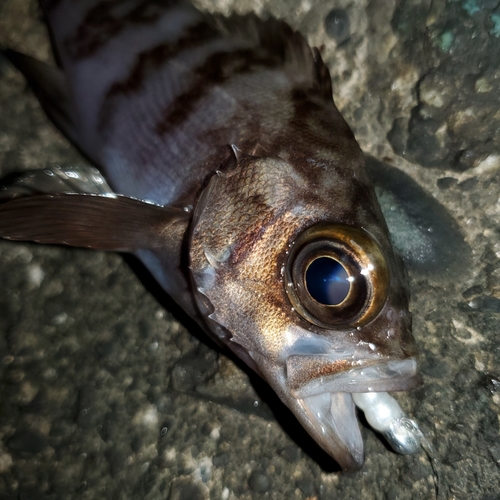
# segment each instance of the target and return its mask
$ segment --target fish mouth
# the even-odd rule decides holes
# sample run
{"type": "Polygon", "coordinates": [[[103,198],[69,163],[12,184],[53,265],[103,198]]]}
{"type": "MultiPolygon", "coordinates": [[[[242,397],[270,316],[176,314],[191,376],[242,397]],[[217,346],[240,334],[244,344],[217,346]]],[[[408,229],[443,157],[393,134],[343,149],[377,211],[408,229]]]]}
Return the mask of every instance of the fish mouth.
{"type": "MultiPolygon", "coordinates": [[[[317,376],[302,384],[298,384],[298,371],[302,371],[303,381],[304,371],[308,371],[309,360],[289,359],[297,357],[304,358],[304,356],[291,356],[287,361],[287,380],[291,397],[287,401],[301,423],[311,435],[339,464],[345,471],[358,471],[364,463],[364,449],[352,393],[406,391],[416,387],[421,380],[417,373],[417,364],[415,358],[377,363],[366,361],[357,362],[351,369],[346,369],[346,362],[342,363],[343,369],[326,375],[317,376]]],[[[315,356],[317,362],[319,357],[315,356]]]]}
{"type": "Polygon", "coordinates": [[[418,383],[417,370],[417,364],[415,358],[379,362],[371,360],[363,360],[350,362],[345,360],[333,361],[327,356],[323,359],[318,356],[291,355],[286,361],[287,375],[287,380],[290,391],[294,397],[301,399],[318,395],[326,392],[335,393],[342,392],[346,393],[359,392],[382,392],[405,391],[415,387],[418,383]]]}

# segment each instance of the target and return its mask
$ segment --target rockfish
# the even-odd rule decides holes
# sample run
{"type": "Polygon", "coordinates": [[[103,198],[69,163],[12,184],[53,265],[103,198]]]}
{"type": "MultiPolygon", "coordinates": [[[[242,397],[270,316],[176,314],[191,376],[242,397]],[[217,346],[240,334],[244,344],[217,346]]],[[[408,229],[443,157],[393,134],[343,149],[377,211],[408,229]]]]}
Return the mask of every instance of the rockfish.
{"type": "Polygon", "coordinates": [[[59,69],[14,51],[4,53],[24,73],[49,117],[98,168],[51,168],[25,174],[1,193],[0,234],[5,238],[134,253],[175,300],[217,342],[231,350],[266,380],[314,439],[346,470],[358,470],[363,464],[363,444],[356,416],[356,404],[364,410],[371,425],[384,433],[399,452],[410,453],[418,448],[419,430],[386,392],[411,390],[417,383],[416,345],[412,335],[407,277],[401,261],[392,247],[388,231],[364,166],[364,157],[350,129],[333,102],[331,78],[318,50],[310,47],[303,36],[278,19],[261,20],[255,15],[225,17],[202,13],[184,2],[145,0],[41,0],[41,4],[52,32],[59,69]]]}

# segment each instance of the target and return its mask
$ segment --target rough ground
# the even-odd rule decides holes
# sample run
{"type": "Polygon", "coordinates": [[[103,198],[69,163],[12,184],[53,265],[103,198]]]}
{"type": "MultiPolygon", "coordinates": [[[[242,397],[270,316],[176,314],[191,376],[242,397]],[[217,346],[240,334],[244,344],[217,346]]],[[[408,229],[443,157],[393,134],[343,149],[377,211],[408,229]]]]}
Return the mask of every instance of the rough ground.
{"type": "MultiPolygon", "coordinates": [[[[365,151],[407,173],[428,194],[416,195],[417,204],[427,196],[435,200],[429,219],[448,217],[465,238],[465,245],[452,238],[443,239],[443,221],[421,227],[423,238],[437,239],[455,262],[412,271],[414,332],[421,349],[422,388],[398,398],[409,414],[416,418],[436,450],[434,466],[426,455],[400,456],[390,452],[374,433],[364,426],[367,463],[359,474],[342,474],[303,434],[292,418],[258,380],[252,385],[242,369],[198,340],[199,332],[174,309],[136,265],[116,255],[0,242],[0,499],[222,499],[427,499],[500,500],[500,229],[500,2],[496,0],[398,0],[273,0],[199,0],[208,10],[268,13],[284,18],[322,49],[332,73],[335,99],[365,151]]],[[[84,162],[47,120],[20,76],[0,59],[0,164],[2,174],[52,165],[84,162]]],[[[50,49],[34,0],[1,0],[0,5],[0,43],[47,60],[50,49]]]]}

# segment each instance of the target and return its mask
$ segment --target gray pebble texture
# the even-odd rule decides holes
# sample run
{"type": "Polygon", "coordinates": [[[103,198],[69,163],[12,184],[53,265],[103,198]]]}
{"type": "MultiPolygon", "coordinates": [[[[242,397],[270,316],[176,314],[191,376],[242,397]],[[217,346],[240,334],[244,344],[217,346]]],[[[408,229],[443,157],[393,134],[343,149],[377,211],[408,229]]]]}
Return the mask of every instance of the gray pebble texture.
{"type": "MultiPolygon", "coordinates": [[[[500,6],[498,1],[484,0],[329,0],[199,0],[197,6],[222,13],[251,11],[283,18],[320,48],[331,71],[335,100],[365,152],[404,173],[418,188],[411,190],[415,210],[435,211],[435,225],[421,226],[422,252],[445,252],[426,267],[424,255],[410,270],[415,337],[420,347],[423,387],[397,397],[402,406],[417,421],[434,448],[434,462],[425,453],[409,456],[394,455],[376,434],[362,423],[367,462],[359,474],[343,474],[307,437],[273,395],[238,364],[202,341],[202,334],[166,299],[136,263],[119,255],[0,241],[0,498],[4,500],[136,499],[155,500],[256,499],[499,500],[500,494],[500,6]],[[457,237],[444,237],[449,223],[457,237]]],[[[55,165],[86,163],[46,118],[21,76],[4,59],[0,59],[0,174],[55,165]]],[[[4,0],[0,2],[0,44],[50,61],[48,36],[34,0],[4,0]]],[[[395,211],[391,227],[402,243],[412,238],[395,196],[384,201],[387,212],[395,211]]]]}

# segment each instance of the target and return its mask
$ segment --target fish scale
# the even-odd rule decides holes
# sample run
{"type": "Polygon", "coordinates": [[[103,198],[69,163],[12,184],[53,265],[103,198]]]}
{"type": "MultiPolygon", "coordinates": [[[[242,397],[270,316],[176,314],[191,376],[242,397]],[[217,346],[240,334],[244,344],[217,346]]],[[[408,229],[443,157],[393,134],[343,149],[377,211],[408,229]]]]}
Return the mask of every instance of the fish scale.
{"type": "Polygon", "coordinates": [[[386,224],[364,167],[364,157],[349,128],[333,103],[330,75],[317,49],[311,49],[304,38],[283,22],[275,19],[261,20],[255,15],[225,17],[203,14],[184,2],[108,1],[42,1],[64,70],[53,68],[11,50],[5,53],[26,76],[48,115],[103,172],[54,168],[26,175],[4,189],[0,206],[0,236],[14,240],[28,240],[134,253],[185,311],[216,341],[232,351],[264,378],[315,440],[347,470],[358,470],[363,464],[363,444],[355,412],[355,400],[399,452],[416,452],[422,440],[419,428],[407,419],[386,391],[409,390],[418,384],[415,342],[411,333],[407,276],[391,244],[386,224]],[[347,280],[337,290],[324,259],[334,260],[347,280]],[[321,265],[314,279],[306,272],[313,263],[321,265]],[[378,419],[382,411],[391,418],[378,419]]]}
{"type": "MultiPolygon", "coordinates": [[[[304,78],[302,73],[293,74],[294,65],[289,63],[286,51],[287,40],[280,40],[280,31],[274,40],[255,17],[250,16],[247,23],[235,22],[236,28],[229,22],[205,17],[190,6],[175,2],[169,7],[156,5],[155,15],[144,16],[118,15],[116,8],[121,2],[83,2],[83,8],[75,13],[73,2],[61,2],[48,13],[64,66],[74,83],[75,105],[85,152],[99,164],[106,168],[111,184],[118,192],[165,204],[174,202],[180,188],[193,180],[193,170],[199,172],[198,182],[210,174],[213,163],[223,164],[230,154],[226,145],[265,142],[270,135],[278,135],[292,115],[284,111],[292,106],[291,89],[304,78]],[[142,164],[141,176],[128,183],[123,175],[125,165],[142,164]],[[230,31],[229,38],[216,29],[217,21],[230,31]],[[268,125],[262,117],[270,114],[275,118],[268,125]],[[124,151],[123,137],[131,138],[124,151]],[[134,30],[141,30],[141,36],[134,34],[134,30]],[[266,47],[259,43],[268,39],[266,47]],[[185,168],[176,168],[181,163],[185,168]]],[[[283,28],[284,23],[270,22],[269,29],[283,28]]],[[[144,11],[148,5],[143,2],[130,2],[129,7],[136,4],[144,11]]],[[[314,75],[311,66],[309,80],[305,83],[310,85],[314,75]]],[[[286,26],[288,36],[293,34],[286,26]]]]}

